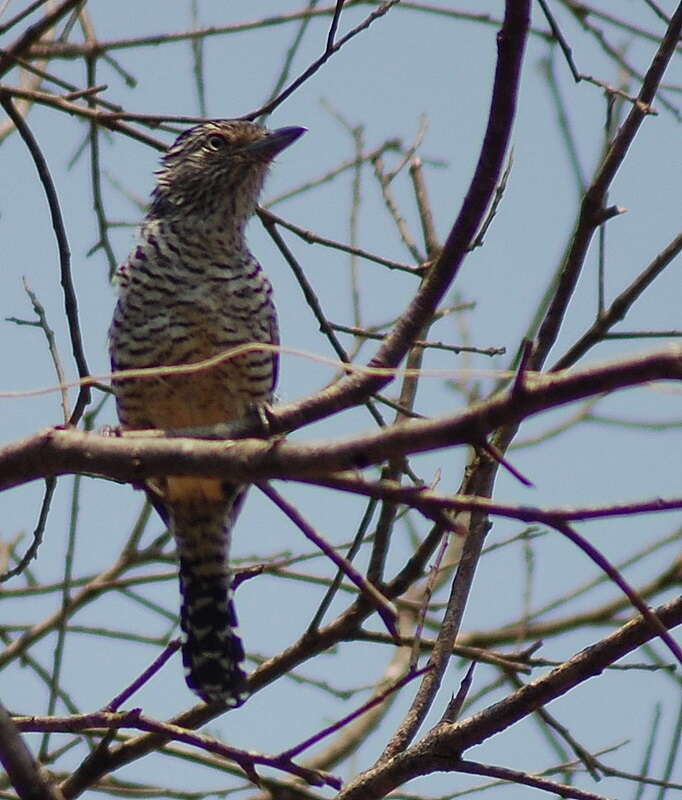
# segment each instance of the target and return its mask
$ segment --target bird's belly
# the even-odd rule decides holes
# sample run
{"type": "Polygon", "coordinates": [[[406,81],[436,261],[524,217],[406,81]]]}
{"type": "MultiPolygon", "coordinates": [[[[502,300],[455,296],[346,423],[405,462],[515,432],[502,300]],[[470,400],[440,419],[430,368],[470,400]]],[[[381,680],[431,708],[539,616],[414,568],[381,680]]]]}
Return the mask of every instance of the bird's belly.
{"type": "Polygon", "coordinates": [[[222,365],[218,367],[204,368],[198,371],[152,381],[142,390],[145,405],[153,427],[163,429],[194,428],[232,421],[244,415],[253,403],[264,402],[267,398],[253,398],[244,391],[244,377],[239,369],[230,369],[222,365]]]}
{"type": "Polygon", "coordinates": [[[274,364],[272,353],[251,349],[239,352],[243,345],[256,342],[269,343],[270,335],[265,319],[261,325],[256,317],[246,320],[219,314],[207,305],[195,303],[172,309],[141,307],[136,315],[129,306],[122,310],[124,316],[138,316],[127,325],[136,333],[125,340],[118,337],[111,352],[117,368],[190,367],[176,373],[115,381],[120,416],[124,427],[171,429],[201,427],[232,421],[244,415],[252,406],[270,401],[272,395],[274,364]]]}

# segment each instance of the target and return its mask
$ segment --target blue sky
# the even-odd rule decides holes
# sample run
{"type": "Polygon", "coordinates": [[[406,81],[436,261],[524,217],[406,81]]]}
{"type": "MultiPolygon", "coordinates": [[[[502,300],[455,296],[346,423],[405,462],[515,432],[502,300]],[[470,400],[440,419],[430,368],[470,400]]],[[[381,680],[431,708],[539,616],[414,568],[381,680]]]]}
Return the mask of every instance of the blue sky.
{"type": "MultiPolygon", "coordinates": [[[[362,130],[367,151],[396,136],[409,145],[425,119],[427,128],[420,149],[439,236],[448,232],[475,167],[488,109],[495,53],[495,27],[396,7],[350,43],[272,115],[269,126],[305,125],[309,133],[277,159],[263,201],[322,174],[353,155],[353,140],[328,110],[329,105],[362,130]]],[[[590,177],[602,149],[605,100],[598,86],[574,83],[558,50],[530,36],[513,139],[513,164],[505,196],[483,246],[469,256],[454,288],[460,300],[476,302],[475,310],[440,320],[430,337],[458,345],[464,330],[471,345],[507,348],[507,356],[495,358],[429,353],[424,366],[440,370],[505,369],[554,271],[575,222],[577,192],[541,63],[550,56],[569,113],[583,174],[590,177]]],[[[512,451],[512,462],[536,484],[529,490],[503,472],[496,487],[498,500],[541,505],[604,503],[678,494],[682,451],[679,427],[660,432],[585,425],[538,447],[512,451]]],[[[628,212],[609,222],[606,235],[607,303],[679,232],[680,128],[675,116],[657,103],[658,116],[647,118],[608,198],[628,212]]],[[[0,318],[33,316],[21,282],[24,277],[43,303],[69,377],[75,377],[64,320],[56,249],[43,194],[24,145],[14,134],[0,148],[0,318]]],[[[106,333],[115,299],[103,251],[88,255],[97,239],[84,143],[86,125],[52,109],[35,106],[27,119],[54,176],[67,229],[88,361],[94,374],[107,374],[106,333]]],[[[614,763],[632,769],[640,758],[653,702],[665,703],[663,726],[673,728],[673,683],[627,672],[593,681],[550,707],[584,745],[596,749],[631,739],[614,763]]],[[[256,108],[267,98],[296,29],[291,23],[205,41],[207,115],[237,117],[256,108]]],[[[349,705],[289,680],[255,695],[245,707],[211,723],[210,729],[240,746],[272,752],[307,736],[323,723],[349,711],[349,705]]],[[[189,42],[118,50],[113,55],[138,83],[132,89],[110,65],[100,62],[97,81],[108,85],[105,98],[137,113],[198,115],[189,42]]],[[[261,577],[244,584],[237,598],[247,649],[270,656],[299,636],[321,596],[304,583],[261,577]]],[[[125,259],[150,191],[159,153],[141,143],[105,133],[101,136],[104,197],[109,219],[123,224],[109,232],[117,259],[125,259]]],[[[127,486],[83,480],[75,574],[98,571],[113,560],[141,506],[142,496],[127,486]]],[[[99,650],[74,634],[66,651],[67,683],[86,709],[101,706],[144,667],[158,651],[110,640],[99,650]]],[[[249,228],[250,244],[274,284],[284,346],[332,357],[285,262],[256,220],[249,228]]],[[[494,626],[519,616],[524,570],[522,549],[506,548],[482,561],[465,621],[466,630],[494,626]]],[[[191,28],[189,2],[104,3],[87,4],[98,38],[108,40],[191,28]]],[[[1,321],[0,392],[52,386],[56,378],[40,330],[1,321]]],[[[332,322],[353,324],[348,256],[285,235],[332,322]]],[[[235,532],[234,556],[257,561],[276,551],[306,552],[311,546],[254,490],[235,532]]],[[[332,239],[348,241],[351,175],[273,207],[284,218],[332,239]]],[[[536,546],[532,606],[540,605],[597,573],[583,555],[551,533],[536,546]]],[[[680,516],[669,514],[592,524],[580,529],[615,562],[680,526],[680,516]]],[[[401,312],[415,287],[412,278],[361,261],[358,265],[363,325],[385,322],[401,312]]],[[[357,502],[320,490],[284,483],[280,488],[336,544],[350,539],[363,510],[357,502]]],[[[678,330],[682,295],[678,259],[637,302],[624,328],[678,330]]],[[[355,687],[377,679],[389,655],[375,646],[353,644],[338,657],[324,656],[301,667],[302,674],[355,687]]],[[[364,169],[358,246],[404,262],[411,261],[389,220],[370,169],[364,169]]],[[[615,395],[599,404],[600,412],[633,420],[679,420],[679,387],[649,386],[615,395]]],[[[5,443],[61,421],[57,393],[33,397],[0,397],[0,440],[5,443]]],[[[485,744],[474,757],[533,770],[557,760],[528,721],[485,744]]],[[[40,581],[59,581],[65,551],[73,478],[60,480],[44,543],[32,570],[40,581]]],[[[121,596],[109,596],[73,620],[159,636],[166,630],[159,618],[121,596]]],[[[150,714],[164,718],[192,703],[177,658],[136,699],[150,714]]],[[[595,319],[597,248],[593,245],[555,352],[555,358],[595,319]]],[[[559,9],[557,15],[580,69],[613,85],[622,79],[592,38],[559,9]]],[[[283,355],[279,395],[286,402],[323,387],[334,371],[316,360],[283,355]]],[[[1,539],[32,531],[43,489],[37,483],[2,495],[1,539]]],[[[200,24],[223,25],[293,10],[297,4],[272,2],[198,2],[200,24]]],[[[45,691],[27,671],[15,667],[0,674],[0,694],[12,708],[42,714],[45,691]]],[[[457,490],[466,453],[458,449],[416,459],[416,470],[428,482],[439,472],[441,490],[457,490]]],[[[433,415],[461,407],[464,397],[436,378],[423,379],[416,410],[433,415]]],[[[294,434],[297,440],[369,430],[373,422],[362,409],[294,434]]],[[[590,351],[583,364],[665,346],[665,340],[627,340],[606,343],[590,351]]],[[[295,75],[322,51],[329,22],[326,17],[312,22],[294,63],[295,75]]],[[[357,753],[354,768],[368,765],[410,701],[407,690],[380,731],[357,753]]],[[[646,69],[655,45],[608,28],[610,38],[632,63],[646,69]]],[[[59,595],[12,604],[7,618],[32,623],[58,608],[59,595]]],[[[558,661],[606,633],[599,628],[572,634],[543,654],[558,661]]],[[[392,186],[415,237],[420,230],[408,177],[404,171],[392,186]]],[[[636,585],[661,571],[676,555],[673,545],[626,574],[636,585]]],[[[409,788],[436,796],[476,781],[448,776],[425,779],[409,788]]],[[[643,2],[618,3],[618,13],[656,32],[662,27],[643,2]]],[[[145,594],[173,613],[178,605],[175,580],[145,589],[145,594]]],[[[79,86],[86,85],[81,62],[53,61],[49,68],[79,86]]],[[[563,409],[526,424],[521,437],[537,433],[567,415],[563,409]]],[[[615,595],[609,586],[561,610],[562,615],[615,595]]],[[[342,33],[360,21],[371,9],[363,5],[343,12],[342,33]]],[[[518,526],[496,522],[492,542],[518,532],[518,526]]],[[[171,779],[184,780],[173,760],[156,758],[171,779]]],[[[679,58],[666,73],[666,83],[682,84],[679,58]]],[[[522,798],[525,789],[490,790],[490,797],[522,798]]],[[[305,571],[332,576],[332,566],[318,559],[305,571]]],[[[49,665],[54,642],[44,641],[34,651],[49,665]]],[[[106,405],[96,425],[115,423],[113,403],[106,405]]],[[[618,797],[619,783],[607,781],[595,789],[618,797]]],[[[148,769],[145,761],[122,773],[134,779],[148,769]]],[[[462,676],[454,663],[448,675],[450,691],[462,676]]],[[[147,542],[162,531],[156,518],[148,525],[147,542]]],[[[474,4],[499,16],[502,2],[474,4]]],[[[429,529],[425,520],[412,518],[420,536],[429,529]]],[[[493,378],[475,378],[484,395],[493,378]]],[[[535,7],[534,26],[547,27],[535,7]]],[[[679,91],[665,95],[679,107],[679,91]]]]}

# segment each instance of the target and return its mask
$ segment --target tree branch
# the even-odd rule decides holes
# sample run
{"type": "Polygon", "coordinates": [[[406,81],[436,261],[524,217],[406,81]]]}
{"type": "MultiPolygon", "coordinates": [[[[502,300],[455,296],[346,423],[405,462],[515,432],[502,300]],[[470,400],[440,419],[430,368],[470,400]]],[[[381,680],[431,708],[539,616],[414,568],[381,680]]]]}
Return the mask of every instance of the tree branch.
{"type": "MultiPolygon", "coordinates": [[[[561,696],[581,683],[600,674],[606,667],[651,639],[655,634],[644,619],[637,618],[604,639],[586,648],[542,678],[530,683],[503,700],[460,722],[438,725],[414,746],[396,755],[389,761],[362,774],[348,785],[338,796],[338,800],[378,800],[403,783],[415,777],[438,771],[457,772],[458,757],[466,750],[504,730],[530,714],[537,708],[561,696]]],[[[669,630],[682,623],[682,596],[656,609],[656,614],[669,630]]]]}
{"type": "MultiPolygon", "coordinates": [[[[295,478],[366,467],[392,457],[477,442],[502,425],[516,424],[538,413],[591,396],[656,380],[682,380],[682,344],[665,350],[611,362],[570,373],[564,372],[526,378],[522,387],[494,395],[455,414],[430,420],[412,420],[384,429],[352,437],[299,444],[254,440],[215,442],[184,438],[159,438],[142,434],[120,437],[104,437],[71,430],[48,429],[0,449],[0,490],[49,476],[72,473],[94,474],[114,480],[141,483],[145,478],[161,475],[200,475],[249,482],[271,478],[295,478]]],[[[305,399],[299,403],[271,410],[269,417],[272,434],[281,431],[284,424],[299,418],[307,403],[305,399]]]]}

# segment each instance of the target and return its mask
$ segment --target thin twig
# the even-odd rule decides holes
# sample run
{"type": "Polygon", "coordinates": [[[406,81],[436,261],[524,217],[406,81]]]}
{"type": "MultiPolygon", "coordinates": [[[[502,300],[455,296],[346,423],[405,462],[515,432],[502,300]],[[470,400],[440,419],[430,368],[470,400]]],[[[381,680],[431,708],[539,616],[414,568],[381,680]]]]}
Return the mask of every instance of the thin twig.
{"type": "MultiPolygon", "coordinates": [[[[598,770],[598,766],[590,752],[576,740],[567,727],[561,723],[543,707],[540,707],[534,711],[539,720],[562,739],[570,748],[574,754],[581,762],[594,781],[599,781],[601,777],[598,770]]],[[[522,688],[525,685],[516,673],[508,673],[508,677],[511,683],[517,690],[522,688]]]]}
{"type": "MultiPolygon", "coordinates": [[[[101,169],[100,146],[99,127],[93,119],[89,125],[88,140],[90,144],[90,175],[93,200],[93,206],[98,225],[99,239],[96,246],[103,248],[109,267],[109,276],[111,280],[117,265],[117,260],[109,239],[108,224],[104,204],[101,182],[101,169]]],[[[93,86],[96,76],[96,60],[92,58],[86,61],[88,84],[93,86]]],[[[94,101],[90,97],[90,101],[94,109],[94,101]]]]}
{"type": "Polygon", "coordinates": [[[161,735],[166,739],[185,743],[205,751],[216,754],[237,763],[255,784],[259,783],[254,767],[261,765],[273,767],[301,778],[312,785],[327,786],[339,789],[341,784],[340,780],[334,776],[318,771],[307,769],[294,764],[290,759],[243,750],[226,745],[214,738],[188,729],[172,723],[158,721],[142,714],[139,708],[132,711],[120,713],[105,711],[100,711],[90,714],[68,717],[16,717],[14,721],[19,730],[37,732],[53,732],[80,731],[99,728],[108,729],[132,728],[138,730],[161,735]]]}
{"type": "Polygon", "coordinates": [[[0,77],[14,67],[14,58],[24,56],[34,43],[38,42],[45,33],[50,30],[67,14],[80,5],[84,0],[64,0],[59,4],[50,9],[39,21],[28,27],[12,45],[3,52],[0,52],[0,77]]]}
{"type": "MultiPolygon", "coordinates": [[[[74,103],[59,95],[42,91],[22,89],[5,84],[0,84],[0,96],[13,97],[30,101],[90,120],[93,119],[106,128],[119,132],[162,152],[167,149],[167,144],[132,126],[120,121],[124,117],[144,120],[147,124],[153,127],[158,127],[158,123],[166,117],[143,115],[125,115],[98,111],[80,103],[74,103]]],[[[195,122],[200,120],[194,117],[195,122]]]]}
{"type": "MultiPolygon", "coordinates": [[[[89,370],[84,352],[78,316],[77,298],[71,275],[70,264],[70,250],[56,190],[44,157],[35,138],[21,115],[17,112],[11,99],[6,93],[0,91],[0,103],[12,120],[25,143],[33,159],[44,189],[58,246],[61,281],[72,349],[78,372],[81,379],[89,377],[89,370]]],[[[72,426],[77,423],[90,399],[90,389],[86,384],[82,384],[69,422],[72,426]]]]}
{"type": "Polygon", "coordinates": [[[271,222],[287,229],[294,233],[308,243],[318,244],[345,252],[396,270],[419,276],[424,272],[421,266],[414,266],[388,259],[360,248],[323,237],[281,218],[264,208],[260,208],[257,212],[264,225],[271,222]]]}
{"type": "Polygon", "coordinates": [[[667,629],[644,602],[638,594],[625,580],[610,562],[585,538],[569,525],[565,523],[560,523],[552,526],[579,547],[592,561],[600,567],[628,598],[632,604],[642,615],[647,622],[667,646],[682,667],[682,649],[670,635],[667,629]]]}
{"type": "MultiPolygon", "coordinates": [[[[316,317],[322,331],[326,336],[332,347],[343,363],[350,363],[349,357],[329,323],[318,298],[304,271],[286,244],[271,220],[264,219],[264,225],[267,231],[291,268],[303,292],[307,302],[316,317]]],[[[371,399],[366,399],[365,405],[377,424],[383,428],[384,421],[382,416],[371,399]]]]}
{"type": "Polygon", "coordinates": [[[403,216],[401,214],[396,201],[390,189],[391,177],[385,172],[382,158],[378,156],[372,160],[375,176],[381,188],[384,203],[399,233],[401,240],[414,260],[418,263],[423,263],[426,259],[420,252],[403,216]]]}
{"type": "Polygon", "coordinates": [[[543,59],[540,63],[542,69],[545,74],[547,82],[556,111],[558,125],[575,181],[578,196],[582,196],[586,188],[586,181],[580,159],[572,122],[565,103],[555,69],[555,62],[553,53],[543,59]]]}
{"type": "MultiPolygon", "coordinates": [[[[352,543],[345,555],[345,559],[347,563],[351,563],[358,551],[366,535],[377,505],[378,501],[373,498],[369,498],[366,509],[352,543]]],[[[325,594],[308,627],[308,633],[317,630],[323,619],[325,614],[341,584],[345,571],[339,567],[336,575],[325,594]]]]}
{"type": "Polygon", "coordinates": [[[34,2],[30,3],[23,9],[1,26],[0,27],[0,35],[5,33],[42,5],[43,5],[50,0],[34,0],[34,2]]]}
{"type": "Polygon", "coordinates": [[[158,672],[165,663],[180,649],[181,641],[177,639],[170,642],[149,667],[148,667],[128,686],[111,700],[102,710],[112,712],[118,711],[121,705],[125,702],[158,672]]]}
{"type": "Polygon", "coordinates": [[[375,706],[381,704],[391,695],[411,681],[430,670],[430,665],[423,668],[411,670],[404,676],[386,689],[373,697],[357,709],[331,725],[295,746],[284,751],[280,754],[280,758],[287,760],[295,757],[327,736],[338,731],[375,706]]]}
{"type": "Polygon", "coordinates": [[[412,669],[416,668],[418,662],[418,658],[422,647],[422,637],[425,618],[435,585],[437,576],[443,559],[447,550],[449,539],[449,532],[444,531],[441,543],[429,571],[429,575],[424,587],[421,591],[422,596],[419,611],[417,616],[411,649],[410,660],[410,665],[412,669]]]}
{"type": "Polygon", "coordinates": [[[66,380],[54,333],[48,322],[44,307],[36,295],[30,288],[25,278],[23,280],[24,288],[30,300],[34,310],[38,318],[37,322],[29,322],[13,317],[8,317],[7,320],[19,325],[29,325],[40,327],[45,335],[48,344],[48,348],[58,380],[61,386],[61,401],[64,423],[68,425],[69,415],[69,408],[68,391],[66,387],[66,380]]]}
{"type": "Polygon", "coordinates": [[[647,72],[638,96],[638,103],[634,104],[610,145],[582,201],[572,240],[564,257],[555,292],[540,326],[537,336],[537,343],[531,365],[531,369],[539,369],[545,361],[556,340],[578,281],[594,233],[603,222],[602,215],[606,194],[647,114],[646,110],[655,97],[667,66],[674,53],[682,31],[682,5],[679,5],[664,36],[647,72]]]}
{"type": "Polygon", "coordinates": [[[303,533],[308,539],[316,544],[332,561],[359,589],[375,607],[391,635],[397,636],[395,621],[397,617],[397,612],[393,604],[372,584],[368,581],[345,559],[341,556],[325,541],[291,504],[286,501],[277,491],[267,484],[258,484],[258,488],[276,505],[281,509],[284,513],[303,533]]]}
{"type": "Polygon", "coordinates": [[[600,795],[565,784],[560,784],[541,777],[518,770],[493,765],[461,760],[455,764],[455,771],[498,778],[506,782],[519,784],[542,790],[561,797],[576,800],[609,800],[605,795],[600,795]]]}
{"type": "MultiPolygon", "coordinates": [[[[389,151],[402,152],[402,144],[400,139],[394,138],[389,138],[376,148],[365,153],[359,152],[353,158],[343,161],[316,177],[305,181],[272,197],[264,204],[264,208],[270,210],[273,206],[293,197],[306,193],[311,189],[322,186],[350,170],[354,171],[377,156],[389,151]]],[[[323,107],[328,107],[327,103],[322,101],[323,107]]]]}
{"type": "MultiPolygon", "coordinates": [[[[251,120],[269,114],[276,108],[322,67],[330,57],[340,50],[348,41],[366,29],[376,20],[388,12],[400,0],[386,0],[364,20],[340,39],[330,44],[329,40],[323,54],[317,59],[300,75],[290,83],[288,87],[280,92],[278,96],[256,110],[246,114],[241,118],[251,120]]],[[[342,0],[338,0],[334,13],[335,17],[343,4],[342,0]]]]}
{"type": "MultiPolygon", "coordinates": [[[[289,77],[294,59],[299,50],[306,32],[313,18],[312,13],[306,13],[301,19],[293,41],[288,50],[273,89],[270,93],[267,102],[271,102],[280,93],[289,77]]],[[[307,12],[313,12],[319,0],[308,0],[307,12]]],[[[265,120],[264,114],[258,121],[262,124],[265,120]]]]}
{"type": "Polygon", "coordinates": [[[566,369],[574,365],[589,349],[602,340],[616,323],[624,319],[633,304],[663,271],[679,254],[682,250],[682,233],[680,233],[665,247],[628,287],[621,292],[612,302],[609,307],[601,313],[592,325],[551,368],[552,371],[566,369]]]}
{"type": "Polygon", "coordinates": [[[45,488],[37,525],[33,532],[31,544],[16,565],[0,575],[0,583],[3,583],[24,571],[32,559],[36,558],[40,546],[42,542],[44,532],[52,500],[56,486],[56,479],[52,477],[45,478],[45,488]]]}

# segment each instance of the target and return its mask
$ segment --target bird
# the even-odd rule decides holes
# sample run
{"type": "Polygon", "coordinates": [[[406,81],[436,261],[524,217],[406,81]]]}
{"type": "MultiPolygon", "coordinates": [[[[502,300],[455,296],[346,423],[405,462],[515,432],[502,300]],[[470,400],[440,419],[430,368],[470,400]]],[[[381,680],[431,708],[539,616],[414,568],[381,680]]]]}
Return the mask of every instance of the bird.
{"type": "MultiPolygon", "coordinates": [[[[306,128],[295,126],[269,130],[254,122],[239,120],[212,120],[196,125],[181,133],[162,158],[150,204],[131,253],[115,272],[118,298],[109,332],[109,350],[118,418],[122,430],[199,428],[238,420],[272,402],[278,371],[277,350],[248,348],[236,356],[185,374],[125,378],[116,374],[124,370],[193,364],[246,344],[279,344],[277,317],[270,282],[249,249],[244,232],[249,219],[254,214],[268,169],[275,157],[303,134],[306,128]]],[[[226,478],[168,476],[147,481],[144,488],[175,539],[178,556],[181,603],[182,654],[186,683],[202,700],[236,708],[248,697],[243,645],[239,635],[232,594],[229,555],[231,532],[247,488],[226,478]]]]}

